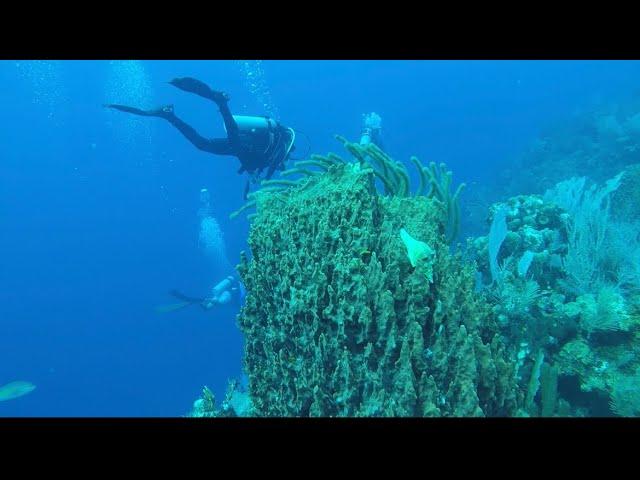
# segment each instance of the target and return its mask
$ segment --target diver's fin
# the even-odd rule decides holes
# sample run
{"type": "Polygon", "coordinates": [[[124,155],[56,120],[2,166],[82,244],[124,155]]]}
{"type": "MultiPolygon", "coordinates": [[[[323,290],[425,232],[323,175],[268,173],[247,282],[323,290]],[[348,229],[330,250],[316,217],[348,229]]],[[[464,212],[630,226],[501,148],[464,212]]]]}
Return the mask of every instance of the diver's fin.
{"type": "Polygon", "coordinates": [[[198,304],[202,306],[202,305],[205,300],[204,298],[199,298],[189,297],[183,294],[177,290],[172,290],[168,292],[172,296],[182,301],[174,304],[163,305],[155,307],[155,311],[158,313],[167,313],[175,311],[180,310],[189,306],[198,304]]]}
{"type": "Polygon", "coordinates": [[[104,107],[129,113],[136,115],[143,116],[168,117],[167,116],[173,115],[174,111],[173,105],[165,105],[160,107],[156,109],[148,110],[144,110],[124,105],[112,104],[105,104],[104,107]]]}
{"type": "Polygon", "coordinates": [[[180,303],[165,305],[158,306],[154,309],[156,313],[164,314],[165,313],[169,313],[175,311],[180,310],[191,305],[193,305],[193,302],[180,302],[180,303]]]}
{"type": "Polygon", "coordinates": [[[229,97],[226,93],[219,91],[212,90],[210,87],[203,82],[194,78],[188,77],[174,78],[169,83],[177,88],[190,93],[193,93],[202,97],[213,101],[217,103],[228,101],[229,97]]]}
{"type": "Polygon", "coordinates": [[[205,301],[205,298],[200,298],[190,297],[183,294],[177,290],[173,290],[169,291],[169,294],[174,297],[185,302],[187,302],[193,304],[197,303],[201,303],[205,301]]]}

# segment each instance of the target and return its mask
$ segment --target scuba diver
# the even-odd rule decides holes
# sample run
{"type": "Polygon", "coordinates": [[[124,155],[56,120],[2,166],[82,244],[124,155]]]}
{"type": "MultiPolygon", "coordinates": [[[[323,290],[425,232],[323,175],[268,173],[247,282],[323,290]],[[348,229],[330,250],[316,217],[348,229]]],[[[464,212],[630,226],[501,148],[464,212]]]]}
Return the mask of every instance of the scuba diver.
{"type": "Polygon", "coordinates": [[[191,297],[183,294],[177,290],[171,290],[168,294],[182,301],[179,303],[157,307],[156,310],[159,313],[166,313],[182,309],[192,305],[198,305],[205,310],[209,310],[216,306],[229,304],[233,301],[241,301],[244,294],[244,289],[241,283],[233,276],[228,276],[213,287],[209,296],[202,298],[191,297]]]}
{"type": "MultiPolygon", "coordinates": [[[[212,211],[211,197],[207,188],[201,188],[200,193],[200,206],[196,214],[200,221],[199,244],[208,258],[212,261],[216,271],[229,272],[233,270],[227,258],[222,233],[212,211]]],[[[166,313],[179,310],[192,305],[198,305],[204,310],[209,310],[217,306],[232,304],[239,305],[243,299],[245,292],[241,282],[232,275],[228,275],[214,286],[207,297],[193,297],[186,295],[175,289],[168,292],[170,295],[181,301],[178,303],[156,307],[156,313],[166,313]]]]}
{"type": "Polygon", "coordinates": [[[361,145],[365,145],[370,143],[374,144],[382,150],[385,150],[382,142],[381,125],[382,120],[380,116],[374,112],[367,114],[363,114],[363,125],[360,142],[361,145]]]}
{"type": "Polygon", "coordinates": [[[203,82],[194,78],[185,77],[172,79],[169,83],[179,89],[202,97],[216,103],[222,116],[227,138],[204,138],[193,128],[175,115],[173,105],[168,105],[152,110],[144,110],[124,105],[108,104],[105,107],[137,115],[163,118],[176,127],[197,149],[217,155],[228,155],[237,157],[242,165],[238,173],[248,172],[250,176],[243,191],[245,200],[251,183],[256,183],[260,180],[262,172],[266,170],[265,178],[269,180],[276,170],[284,170],[286,161],[295,149],[295,131],[268,117],[232,115],[228,105],[229,97],[226,93],[213,90],[203,82]]]}

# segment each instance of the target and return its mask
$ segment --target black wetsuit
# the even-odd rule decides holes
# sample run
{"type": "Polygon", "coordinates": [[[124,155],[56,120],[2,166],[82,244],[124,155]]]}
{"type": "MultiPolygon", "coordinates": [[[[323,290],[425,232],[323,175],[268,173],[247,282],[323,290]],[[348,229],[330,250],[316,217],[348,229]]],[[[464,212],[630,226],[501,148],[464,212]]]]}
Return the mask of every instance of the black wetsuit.
{"type": "Polygon", "coordinates": [[[266,178],[270,179],[276,169],[283,170],[290,149],[291,135],[289,129],[275,122],[275,127],[266,132],[262,131],[254,134],[241,132],[228,107],[228,97],[221,92],[213,91],[204,83],[192,78],[173,79],[172,84],[185,91],[191,92],[215,102],[219,108],[227,133],[227,138],[206,138],[201,135],[192,127],[176,116],[173,110],[173,106],[168,106],[155,110],[144,110],[123,105],[106,105],[107,107],[142,116],[150,116],[164,118],[180,131],[195,147],[203,151],[218,155],[228,155],[238,157],[242,167],[237,172],[260,175],[267,168],[266,178]]]}

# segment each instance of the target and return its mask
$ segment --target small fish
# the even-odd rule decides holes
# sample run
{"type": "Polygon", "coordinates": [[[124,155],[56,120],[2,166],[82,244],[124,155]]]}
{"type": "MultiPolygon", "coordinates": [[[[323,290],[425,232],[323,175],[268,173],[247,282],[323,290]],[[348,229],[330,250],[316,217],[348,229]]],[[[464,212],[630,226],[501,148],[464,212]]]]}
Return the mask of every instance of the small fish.
{"type": "Polygon", "coordinates": [[[35,385],[29,382],[25,381],[14,381],[0,387],[0,401],[4,401],[9,400],[23,396],[33,391],[36,387],[35,385]]]}

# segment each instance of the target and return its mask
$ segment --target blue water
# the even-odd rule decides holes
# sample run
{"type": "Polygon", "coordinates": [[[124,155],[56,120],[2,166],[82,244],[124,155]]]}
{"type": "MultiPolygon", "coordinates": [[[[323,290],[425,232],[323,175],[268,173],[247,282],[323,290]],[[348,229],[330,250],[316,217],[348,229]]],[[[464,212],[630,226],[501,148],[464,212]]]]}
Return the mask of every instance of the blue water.
{"type": "MultiPolygon", "coordinates": [[[[225,136],[221,120],[214,105],[165,83],[174,77],[193,76],[230,93],[233,113],[263,114],[267,111],[236,61],[158,61],[126,62],[90,61],[1,61],[0,66],[1,102],[0,233],[0,384],[26,379],[38,387],[27,396],[0,403],[0,416],[176,416],[186,414],[205,384],[221,399],[228,379],[242,374],[242,337],[235,323],[237,304],[206,312],[194,307],[160,316],[153,308],[173,301],[166,292],[174,287],[198,297],[229,272],[214,271],[198,247],[199,190],[206,187],[211,193],[214,214],[221,227],[230,264],[236,265],[241,250],[247,250],[248,224],[246,218],[227,219],[241,204],[245,177],[237,174],[238,161],[231,157],[218,157],[196,150],[166,122],[153,118],[137,118],[102,108],[102,103],[119,102],[145,107],[174,103],[177,114],[206,136],[225,136]]],[[[416,155],[425,161],[446,162],[457,181],[495,186],[498,170],[507,160],[530,144],[543,128],[596,101],[634,93],[640,73],[640,62],[588,61],[264,61],[260,77],[283,122],[301,131],[299,153],[342,152],[334,133],[358,140],[362,113],[374,111],[382,116],[386,151],[397,160],[416,155]]]]}

